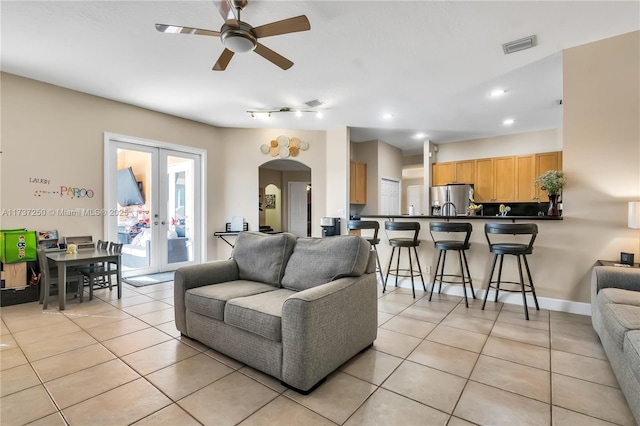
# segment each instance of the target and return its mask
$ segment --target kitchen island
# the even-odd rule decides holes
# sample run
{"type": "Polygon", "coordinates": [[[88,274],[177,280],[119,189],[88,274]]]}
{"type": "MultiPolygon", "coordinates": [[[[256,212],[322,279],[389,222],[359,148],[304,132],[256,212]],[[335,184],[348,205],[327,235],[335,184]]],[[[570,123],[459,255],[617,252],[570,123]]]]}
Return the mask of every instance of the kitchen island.
{"type": "MultiPolygon", "coordinates": [[[[489,251],[487,240],[484,231],[484,223],[490,222],[537,223],[539,232],[534,245],[534,252],[528,258],[537,295],[542,309],[559,310],[588,314],[590,311],[587,303],[569,303],[558,298],[562,287],[568,284],[557,278],[560,271],[566,272],[567,264],[561,259],[566,259],[566,244],[572,237],[564,234],[566,228],[562,226],[563,216],[447,216],[410,215],[357,215],[360,220],[377,220],[380,224],[380,243],[377,247],[384,275],[388,269],[391,250],[387,239],[392,236],[390,232],[385,232],[384,221],[414,221],[420,223],[421,227],[419,238],[421,242],[418,253],[427,287],[430,290],[438,253],[434,246],[429,231],[429,223],[433,221],[456,221],[472,223],[473,229],[470,240],[471,247],[467,254],[469,266],[477,298],[483,298],[487,280],[490,272],[493,256],[489,251]]],[[[512,256],[506,256],[504,262],[503,281],[519,281],[517,265],[512,256]]],[[[521,294],[500,292],[499,301],[522,305],[521,294]]],[[[462,287],[458,285],[443,285],[443,293],[463,296],[462,287]]],[[[446,273],[457,273],[459,268],[456,262],[447,262],[446,273]]],[[[398,285],[410,288],[411,282],[407,280],[398,285]]],[[[388,286],[394,286],[395,280],[390,276],[388,286]]],[[[406,256],[400,261],[408,266],[408,260],[406,256]]],[[[421,284],[416,284],[416,289],[421,288],[421,284]]]]}

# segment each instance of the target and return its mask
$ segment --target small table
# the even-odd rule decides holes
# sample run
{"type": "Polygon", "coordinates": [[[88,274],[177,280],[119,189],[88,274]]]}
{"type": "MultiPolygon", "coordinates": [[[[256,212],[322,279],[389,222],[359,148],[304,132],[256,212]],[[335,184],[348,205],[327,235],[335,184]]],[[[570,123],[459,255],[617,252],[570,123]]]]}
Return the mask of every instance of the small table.
{"type": "Polygon", "coordinates": [[[225,231],[223,232],[214,232],[214,236],[219,238],[221,239],[231,247],[234,248],[234,244],[233,244],[224,237],[235,236],[236,236],[242,231],[225,231]]]}
{"type": "MultiPolygon", "coordinates": [[[[598,260],[598,264],[601,266],[614,266],[620,264],[620,262],[618,261],[602,260],[598,260]]],[[[632,266],[628,266],[631,267],[640,268],[640,263],[634,263],[634,265],[632,266]]]]}
{"type": "Polygon", "coordinates": [[[70,254],[63,252],[48,253],[46,257],[56,263],[58,267],[58,291],[59,309],[64,311],[66,300],[66,283],[67,267],[71,266],[84,265],[102,262],[115,262],[117,266],[115,271],[117,275],[117,280],[118,300],[122,296],[121,273],[121,254],[112,252],[108,250],[100,249],[92,249],[80,250],[76,253],[70,254]]]}

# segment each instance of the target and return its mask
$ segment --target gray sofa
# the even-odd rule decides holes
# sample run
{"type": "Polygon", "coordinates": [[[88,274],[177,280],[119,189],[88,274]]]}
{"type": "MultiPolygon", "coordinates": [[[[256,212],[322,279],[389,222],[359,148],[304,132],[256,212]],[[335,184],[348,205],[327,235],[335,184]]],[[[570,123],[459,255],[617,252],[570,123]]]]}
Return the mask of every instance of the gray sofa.
{"type": "Polygon", "coordinates": [[[243,232],[238,235],[231,258],[177,269],[175,276],[175,323],[181,333],[258,370],[277,378],[284,384],[299,392],[308,393],[343,363],[373,343],[377,332],[377,290],[375,274],[375,254],[366,240],[355,235],[324,238],[297,238],[292,233],[266,234],[256,232],[243,232]]]}
{"type": "Polygon", "coordinates": [[[591,291],[592,317],[593,327],[599,336],[616,377],[637,423],[640,424],[640,276],[640,268],[624,268],[609,266],[597,266],[593,268],[591,291]]]}

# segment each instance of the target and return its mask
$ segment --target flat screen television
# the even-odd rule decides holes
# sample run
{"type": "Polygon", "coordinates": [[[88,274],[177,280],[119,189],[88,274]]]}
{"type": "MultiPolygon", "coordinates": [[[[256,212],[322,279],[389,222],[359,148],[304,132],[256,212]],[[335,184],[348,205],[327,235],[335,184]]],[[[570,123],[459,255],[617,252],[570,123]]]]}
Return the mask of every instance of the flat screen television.
{"type": "Polygon", "coordinates": [[[144,197],[136,180],[135,176],[131,167],[118,171],[117,193],[118,203],[122,206],[141,205],[145,203],[144,197]]]}

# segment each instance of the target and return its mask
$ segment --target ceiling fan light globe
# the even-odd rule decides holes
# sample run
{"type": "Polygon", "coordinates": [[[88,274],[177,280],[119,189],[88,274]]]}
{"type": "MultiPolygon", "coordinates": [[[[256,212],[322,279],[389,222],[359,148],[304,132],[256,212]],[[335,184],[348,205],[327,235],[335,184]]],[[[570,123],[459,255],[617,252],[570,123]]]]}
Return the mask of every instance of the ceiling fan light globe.
{"type": "Polygon", "coordinates": [[[223,25],[221,33],[221,38],[222,42],[227,49],[235,53],[243,53],[251,51],[255,49],[257,45],[257,39],[251,30],[251,28],[247,23],[239,22],[239,27],[231,27],[226,24],[223,25]]]}
{"type": "Polygon", "coordinates": [[[235,53],[243,53],[248,52],[255,49],[256,45],[256,42],[250,39],[243,36],[233,35],[228,35],[223,41],[224,46],[228,49],[235,53]]]}

